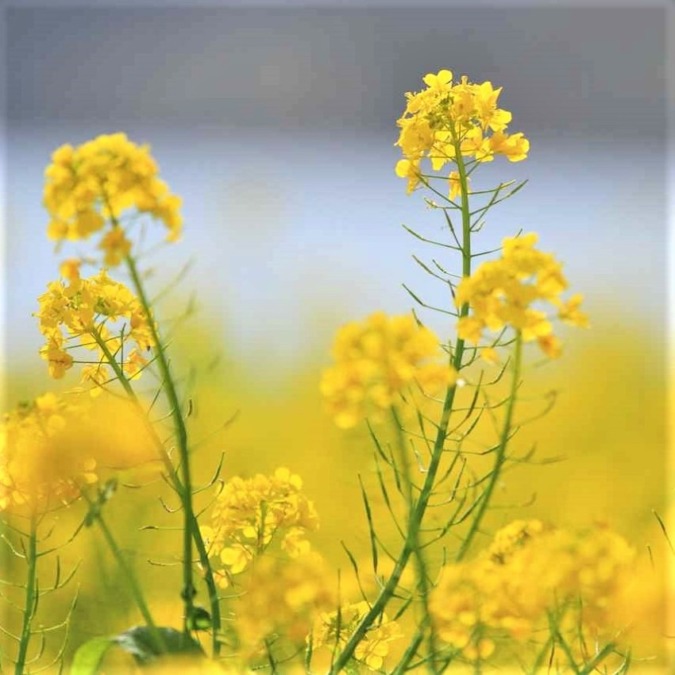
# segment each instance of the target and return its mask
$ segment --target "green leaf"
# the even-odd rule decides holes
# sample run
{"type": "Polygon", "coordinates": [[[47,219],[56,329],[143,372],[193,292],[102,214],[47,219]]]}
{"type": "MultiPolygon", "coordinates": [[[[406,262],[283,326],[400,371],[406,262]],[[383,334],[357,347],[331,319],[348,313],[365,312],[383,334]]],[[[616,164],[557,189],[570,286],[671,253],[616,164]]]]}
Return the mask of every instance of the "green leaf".
{"type": "MultiPolygon", "coordinates": [[[[137,663],[141,665],[149,663],[156,659],[161,653],[156,646],[151,629],[146,626],[137,626],[126,631],[113,638],[116,644],[122,649],[133,656],[137,663]]],[[[166,653],[171,654],[183,653],[204,654],[200,645],[192,638],[173,628],[159,627],[157,631],[160,635],[166,648],[166,653]]]]}
{"type": "Polygon", "coordinates": [[[90,640],[79,647],[75,653],[71,667],[70,675],[92,675],[97,672],[109,648],[115,644],[115,638],[105,637],[98,637],[90,640]]]}
{"type": "Polygon", "coordinates": [[[166,648],[166,652],[159,652],[153,638],[152,632],[148,626],[136,626],[118,635],[109,637],[97,637],[81,645],[75,654],[69,675],[93,675],[97,673],[110,647],[117,647],[131,655],[139,665],[147,665],[163,654],[196,654],[205,655],[198,642],[173,628],[160,627],[156,629],[160,635],[166,648]]]}

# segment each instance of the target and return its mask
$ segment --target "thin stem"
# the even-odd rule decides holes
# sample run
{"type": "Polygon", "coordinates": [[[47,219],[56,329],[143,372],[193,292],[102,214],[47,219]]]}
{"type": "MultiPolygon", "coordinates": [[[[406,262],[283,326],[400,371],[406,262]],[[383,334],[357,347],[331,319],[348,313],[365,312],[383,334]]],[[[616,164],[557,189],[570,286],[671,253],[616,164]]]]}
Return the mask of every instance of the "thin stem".
{"type": "Polygon", "coordinates": [[[456,561],[460,562],[465,556],[479,530],[504,464],[509,439],[511,433],[517,390],[519,384],[522,356],[522,334],[518,331],[515,342],[513,364],[513,375],[504,423],[498,447],[495,452],[495,463],[488,482],[480,498],[480,502],[468,532],[457,554],[456,561]]]}
{"type": "Polygon", "coordinates": [[[408,510],[408,530],[411,535],[411,542],[417,570],[418,583],[422,602],[423,620],[420,629],[422,630],[425,625],[429,625],[428,647],[431,658],[427,665],[430,673],[435,673],[434,661],[436,652],[436,634],[434,622],[429,610],[429,583],[427,567],[420,542],[419,527],[413,526],[415,500],[413,489],[409,459],[402,424],[396,406],[392,406],[391,411],[395,428],[397,453],[402,470],[403,483],[408,510]]]}
{"type": "MultiPolygon", "coordinates": [[[[154,427],[148,419],[135,392],[131,383],[121,367],[105,343],[96,332],[91,333],[122,385],[129,398],[136,406],[158,450],[168,475],[172,482],[175,490],[183,503],[184,499],[183,494],[185,489],[154,427]]],[[[204,573],[204,579],[207,587],[211,612],[212,634],[212,647],[214,655],[218,655],[220,651],[220,643],[217,638],[217,634],[220,629],[221,621],[217,587],[215,581],[208,554],[196,517],[193,512],[192,517],[191,531],[204,573]]]]}
{"type": "Polygon", "coordinates": [[[17,659],[15,665],[15,675],[21,675],[24,671],[28,647],[31,636],[31,627],[35,612],[38,597],[36,592],[37,578],[37,522],[35,513],[33,512],[30,519],[30,529],[28,541],[28,548],[26,552],[26,561],[28,566],[25,599],[23,615],[23,621],[17,659]]]}
{"type": "Polygon", "coordinates": [[[168,651],[166,644],[153,619],[138,582],[131,567],[124,557],[110,529],[106,523],[99,509],[91,508],[97,505],[82,491],[83,496],[90,505],[90,513],[97,523],[112,554],[126,578],[135,602],[150,630],[150,635],[159,654],[168,651]]]}
{"type": "MultiPolygon", "coordinates": [[[[157,363],[163,380],[171,414],[173,419],[180,457],[180,463],[183,475],[183,490],[179,493],[184,511],[183,562],[183,588],[181,595],[185,606],[183,626],[183,631],[186,636],[190,634],[190,626],[194,611],[194,597],[196,590],[193,581],[192,556],[192,538],[198,529],[192,503],[192,489],[186,427],[181,412],[177,393],[161,339],[151,313],[150,305],[133,257],[129,253],[124,258],[149,328],[157,353],[157,363]]],[[[104,200],[108,209],[113,229],[121,226],[116,216],[104,187],[102,186],[104,200]]]]}
{"type": "Polygon", "coordinates": [[[125,259],[135,289],[147,320],[156,350],[158,367],[163,380],[171,414],[173,418],[178,445],[182,474],[183,490],[181,494],[184,513],[183,560],[183,590],[181,594],[185,607],[183,631],[186,635],[190,633],[190,622],[194,612],[194,596],[196,592],[193,580],[192,555],[192,532],[195,521],[192,499],[192,489],[187,431],[181,411],[177,393],[164,348],[157,328],[154,322],[146,294],[133,258],[128,254],[125,259]]]}
{"type": "Polygon", "coordinates": [[[103,340],[97,330],[95,328],[90,331],[90,334],[103,353],[108,363],[112,368],[114,372],[128,396],[137,402],[137,398],[129,381],[121,366],[119,364],[110,350],[105,340],[103,340]]]}
{"type": "MultiPolygon", "coordinates": [[[[429,465],[424,483],[411,518],[409,531],[392,573],[369,610],[358,625],[331,667],[330,675],[337,675],[347,664],[352,657],[356,648],[372,624],[381,614],[395,592],[403,572],[414,549],[413,543],[416,539],[430,498],[431,497],[448,433],[448,428],[457,388],[456,383],[448,387],[446,394],[429,465]]],[[[471,275],[471,225],[466,171],[456,135],[453,129],[453,138],[456,148],[456,158],[462,191],[462,272],[465,277],[471,275]]],[[[465,345],[464,340],[457,339],[452,365],[458,372],[461,368],[465,345]]],[[[468,314],[469,306],[465,303],[460,309],[460,319],[468,314]]]]}

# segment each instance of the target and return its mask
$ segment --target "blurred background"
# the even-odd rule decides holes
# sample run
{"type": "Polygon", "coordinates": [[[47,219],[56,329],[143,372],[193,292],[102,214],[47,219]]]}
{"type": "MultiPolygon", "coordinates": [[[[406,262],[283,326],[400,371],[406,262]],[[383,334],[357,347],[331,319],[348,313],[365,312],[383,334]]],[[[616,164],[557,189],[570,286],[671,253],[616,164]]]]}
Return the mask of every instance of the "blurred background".
{"type": "MultiPolygon", "coordinates": [[[[442,290],[412,261],[411,254],[431,254],[400,227],[404,223],[433,238],[444,228],[439,214],[428,211],[419,192],[407,197],[404,182],[395,176],[397,127],[406,91],[421,89],[421,76],[444,68],[504,87],[499,104],[513,113],[510,132],[523,131],[532,144],[529,159],[516,165],[499,159],[477,173],[473,189],[512,179],[530,179],[523,191],[491,212],[477,244],[489,250],[520,229],[540,232],[540,246],[562,259],[573,291],[583,292],[593,328],[563,335],[566,353],[559,362],[527,373],[536,396],[555,388],[559,401],[551,413],[527,429],[522,447],[536,439],[541,456],[562,459],[553,466],[528,466],[504,479],[497,513],[493,525],[524,515],[580,527],[607,520],[643,552],[650,548],[662,568],[664,539],[652,510],[664,514],[666,457],[667,146],[666,12],[663,7],[497,6],[424,6],[411,3],[231,5],[153,7],[54,2],[49,7],[30,1],[8,7],[4,13],[7,69],[6,167],[6,381],[9,406],[54,386],[37,354],[41,340],[34,317],[37,297],[57,274],[59,260],[80,250],[67,244],[57,255],[45,235],[47,216],[41,206],[43,172],[53,150],[63,143],[78,144],[101,133],[126,132],[133,141],[149,143],[167,182],[184,199],[184,240],[147,260],[155,291],[166,285],[189,260],[193,265],[160,312],[160,319],[178,315],[194,294],[197,309],[177,335],[173,354],[183,373],[196,366],[194,438],[209,437],[199,449],[198,471],[205,480],[225,452],[224,474],[266,472],[284,464],[301,474],[322,518],[320,546],[346,570],[340,539],[366,552],[367,532],[343,506],[361,507],[356,472],[372,473],[371,451],[360,432],[338,434],[323,411],[316,387],[337,326],[379,309],[401,314],[413,306],[403,282],[431,304],[448,305],[442,290]]],[[[97,564],[89,562],[90,581],[76,629],[84,635],[125,625],[125,608],[96,610],[97,564]]],[[[129,534],[140,564],[157,547],[156,533],[129,534]]],[[[151,523],[165,518],[156,502],[145,498],[143,514],[151,523]]],[[[445,337],[453,328],[429,312],[422,317],[445,337]]],[[[138,519],[140,498],[132,495],[118,509],[138,519]]],[[[81,558],[92,543],[79,538],[81,558]]],[[[106,575],[107,593],[120,593],[106,575]]]]}

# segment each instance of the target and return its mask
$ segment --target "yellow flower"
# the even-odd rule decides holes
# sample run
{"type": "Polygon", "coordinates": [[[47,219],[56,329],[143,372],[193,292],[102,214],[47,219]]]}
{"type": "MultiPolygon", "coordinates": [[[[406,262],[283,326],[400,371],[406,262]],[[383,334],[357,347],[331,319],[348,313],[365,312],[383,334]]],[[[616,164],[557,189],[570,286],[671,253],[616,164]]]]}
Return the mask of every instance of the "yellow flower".
{"type": "Polygon", "coordinates": [[[477,345],[480,341],[485,330],[500,331],[506,326],[510,326],[520,333],[524,341],[536,340],[544,353],[551,358],[555,358],[561,354],[561,343],[553,333],[551,318],[547,313],[533,306],[552,305],[562,320],[580,326],[587,325],[587,318],[579,309],[582,297],[577,294],[565,303],[560,297],[567,287],[567,281],[562,272],[562,266],[553,255],[536,250],[537,236],[534,232],[517,237],[503,239],[502,258],[484,263],[469,277],[464,277],[457,287],[455,302],[458,308],[468,303],[472,313],[459,319],[457,328],[459,337],[477,345]]]}
{"type": "Polygon", "coordinates": [[[285,559],[265,554],[253,563],[250,574],[243,583],[240,597],[235,610],[235,627],[247,657],[255,655],[263,646],[265,639],[273,635],[278,639],[282,636],[298,649],[302,647],[305,640],[319,614],[335,606],[334,578],[323,559],[316,553],[312,552],[293,559],[285,559]]]}
{"type": "Polygon", "coordinates": [[[77,499],[82,488],[97,481],[96,461],[90,452],[63,442],[64,438],[76,428],[81,417],[87,410],[81,401],[74,397],[66,398],[48,392],[34,401],[22,404],[5,416],[0,425],[0,511],[41,513],[77,499]]]}
{"type": "Polygon", "coordinates": [[[60,276],[70,281],[76,280],[80,278],[80,273],[81,259],[68,259],[62,262],[59,269],[60,276]]]}
{"type": "MultiPolygon", "coordinates": [[[[362,601],[341,607],[339,621],[337,611],[322,613],[315,623],[312,633],[312,644],[314,648],[326,647],[332,649],[337,642],[337,647],[342,649],[370,608],[367,602],[362,601]]],[[[383,667],[385,659],[390,650],[390,643],[402,638],[403,634],[397,622],[390,619],[384,612],[380,618],[366,633],[364,637],[359,643],[354,653],[354,660],[362,664],[370,671],[378,671],[383,667]]]]}
{"type": "MultiPolygon", "coordinates": [[[[462,194],[462,190],[460,176],[457,171],[452,171],[449,175],[448,182],[449,180],[449,199],[453,201],[462,194]]],[[[471,180],[467,178],[467,183],[471,180]]]]}
{"type": "MultiPolygon", "coordinates": [[[[102,135],[75,148],[66,144],[52,154],[52,162],[46,169],[43,202],[51,218],[47,236],[58,241],[65,239],[76,240],[85,239],[104,228],[109,221],[118,221],[130,209],[145,213],[163,222],[168,230],[167,240],[176,241],[180,236],[182,221],[180,214],[180,199],[169,191],[168,187],[158,176],[159,171],[147,145],[139,146],[130,141],[124,133],[102,135]]],[[[106,265],[116,265],[130,252],[130,244],[119,231],[111,237],[118,227],[105,234],[100,245],[106,253],[106,265]]]]}
{"type": "Polygon", "coordinates": [[[307,553],[310,547],[306,535],[318,527],[318,517],[313,504],[302,492],[302,479],[282,466],[271,477],[259,474],[249,479],[234,477],[227,482],[218,496],[212,510],[211,527],[204,529],[209,538],[209,555],[218,559],[225,569],[220,578],[221,586],[229,585],[231,576],[242,572],[274,542],[291,557],[307,553]]]}
{"type": "MultiPolygon", "coordinates": [[[[139,300],[126,286],[110,279],[105,271],[88,278],[82,278],[74,272],[74,265],[68,264],[63,271],[70,274],[68,283],[56,282],[49,283],[47,292],[38,298],[39,311],[34,314],[39,320],[39,327],[47,342],[40,352],[42,357],[48,361],[50,376],[60,379],[73,364],[73,358],[64,349],[65,341],[76,337],[89,349],[96,352],[98,364],[105,363],[108,358],[100,343],[106,344],[108,350],[114,357],[121,346],[121,341],[110,336],[108,325],[127,318],[130,328],[124,336],[124,342],[134,341],[139,349],[146,350],[154,346],[151,329],[139,300]]],[[[133,349],[123,367],[131,377],[138,376],[145,361],[133,349]]],[[[90,380],[100,387],[108,378],[100,374],[92,376],[96,370],[88,367],[83,374],[84,380],[90,380]]]]}
{"type": "Polygon", "coordinates": [[[532,521],[514,521],[496,533],[492,543],[476,559],[444,567],[439,582],[430,597],[430,609],[440,639],[458,649],[470,660],[487,658],[495,651],[497,638],[505,632],[517,641],[524,642],[548,627],[551,617],[561,617],[560,629],[570,633],[569,643],[573,645],[580,632],[583,638],[613,640],[625,626],[616,622],[614,608],[621,600],[624,588],[636,573],[634,549],[622,538],[605,527],[597,526],[585,532],[575,533],[532,521]]]}
{"type": "MultiPolygon", "coordinates": [[[[459,82],[453,83],[451,71],[442,70],[436,74],[427,74],[423,79],[426,88],[419,92],[406,94],[406,110],[397,122],[400,132],[396,145],[401,148],[403,159],[396,164],[397,175],[408,179],[408,190],[409,194],[419,183],[420,164],[423,159],[429,159],[433,171],[440,171],[448,162],[456,164],[458,152],[465,157],[481,162],[491,161],[496,154],[502,154],[512,161],[520,161],[526,157],[529,150],[529,143],[522,133],[509,135],[506,130],[512,116],[510,112],[498,107],[497,101],[502,89],[493,87],[491,82],[471,83],[466,76],[462,76],[459,82]]],[[[451,200],[458,196],[449,173],[451,200]]]]}
{"type": "Polygon", "coordinates": [[[98,247],[103,250],[105,254],[104,259],[104,265],[111,267],[120,264],[125,257],[131,252],[131,241],[125,237],[124,230],[120,227],[115,227],[104,235],[98,247]]]}
{"type": "Polygon", "coordinates": [[[377,312],[361,323],[352,322],[342,327],[337,334],[332,352],[336,364],[323,372],[320,388],[336,424],[342,428],[352,427],[369,414],[376,415],[389,408],[396,402],[397,396],[415,384],[430,394],[456,381],[456,372],[449,365],[438,362],[442,354],[438,339],[431,330],[419,325],[411,315],[389,317],[381,312],[377,312]]]}

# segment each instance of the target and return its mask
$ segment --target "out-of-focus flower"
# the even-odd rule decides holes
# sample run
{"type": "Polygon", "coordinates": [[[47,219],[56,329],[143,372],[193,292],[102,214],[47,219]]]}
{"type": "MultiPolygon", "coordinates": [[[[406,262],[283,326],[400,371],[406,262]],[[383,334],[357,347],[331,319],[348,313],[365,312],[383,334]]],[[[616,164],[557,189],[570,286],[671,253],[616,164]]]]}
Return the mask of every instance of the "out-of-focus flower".
{"type": "Polygon", "coordinates": [[[416,384],[426,392],[432,394],[456,381],[456,371],[449,365],[438,362],[442,355],[438,338],[431,330],[418,324],[411,315],[389,317],[382,312],[376,312],[362,323],[352,322],[342,327],[337,334],[332,352],[336,364],[323,372],[320,388],[338,427],[351,428],[368,415],[377,416],[397,402],[397,396],[416,384]]]}
{"type": "Polygon", "coordinates": [[[88,448],[72,447],[62,443],[63,436],[77,421],[83,411],[77,399],[60,397],[52,393],[46,393],[33,401],[22,404],[5,416],[0,427],[0,511],[38,514],[77,499],[82,488],[98,481],[97,462],[88,448]]]}
{"type": "Polygon", "coordinates": [[[60,394],[46,393],[6,414],[0,426],[0,510],[24,513],[41,513],[76,500],[84,489],[102,479],[104,475],[142,467],[157,475],[161,466],[156,440],[149,430],[148,422],[132,402],[107,394],[94,399],[81,390],[60,394]]]}
{"type": "Polygon", "coordinates": [[[240,641],[248,656],[256,654],[263,645],[265,639],[271,636],[281,637],[299,648],[303,646],[306,638],[320,612],[326,612],[335,605],[334,579],[322,558],[316,552],[308,552],[293,558],[283,558],[272,555],[263,555],[254,561],[242,587],[242,594],[235,605],[236,628],[240,641]]]}
{"type": "MultiPolygon", "coordinates": [[[[312,644],[314,648],[327,647],[331,649],[337,644],[339,649],[343,648],[361,621],[371,608],[366,601],[361,601],[340,608],[339,619],[337,611],[322,613],[315,623],[312,634],[312,644]]],[[[403,634],[397,622],[389,619],[387,615],[383,613],[380,618],[367,632],[356,648],[353,658],[370,671],[377,671],[381,669],[389,652],[391,643],[402,638],[403,634]]]]}
{"type": "Polygon", "coordinates": [[[575,533],[545,525],[535,520],[514,522],[499,531],[490,546],[475,559],[444,567],[438,586],[431,593],[430,608],[440,638],[473,660],[486,658],[495,650],[499,637],[505,634],[518,641],[533,640],[539,634],[546,635],[551,619],[559,622],[559,629],[568,635],[570,644],[579,644],[579,636],[591,642],[613,641],[626,626],[616,623],[617,609],[625,588],[634,581],[636,552],[622,537],[603,526],[597,526],[585,532],[575,533]]]}

